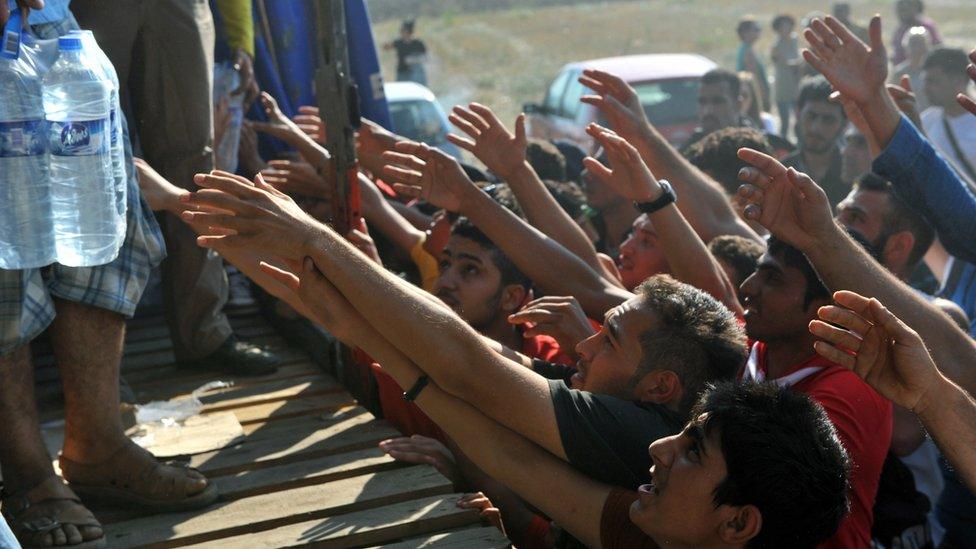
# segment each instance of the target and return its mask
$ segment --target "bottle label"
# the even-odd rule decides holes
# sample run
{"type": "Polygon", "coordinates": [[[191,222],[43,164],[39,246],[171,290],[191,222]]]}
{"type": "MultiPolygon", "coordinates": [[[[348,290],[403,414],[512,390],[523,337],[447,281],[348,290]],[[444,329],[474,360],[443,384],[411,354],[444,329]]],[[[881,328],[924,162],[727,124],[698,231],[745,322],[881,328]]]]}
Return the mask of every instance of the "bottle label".
{"type": "Polygon", "coordinates": [[[45,150],[45,120],[28,120],[19,122],[0,122],[0,158],[44,155],[45,150]]]}
{"type": "Polygon", "coordinates": [[[51,154],[58,156],[90,156],[108,153],[111,134],[109,118],[81,121],[49,121],[49,139],[51,154]]]}

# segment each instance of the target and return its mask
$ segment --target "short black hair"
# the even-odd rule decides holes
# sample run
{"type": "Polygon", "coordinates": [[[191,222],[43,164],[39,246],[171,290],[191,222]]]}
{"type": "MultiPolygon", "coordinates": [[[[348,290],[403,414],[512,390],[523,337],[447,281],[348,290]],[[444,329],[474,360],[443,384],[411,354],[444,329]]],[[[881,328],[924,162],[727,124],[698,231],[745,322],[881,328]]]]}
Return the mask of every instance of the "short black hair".
{"type": "Polygon", "coordinates": [[[737,73],[726,69],[716,68],[705,73],[701,78],[701,84],[706,85],[727,83],[734,98],[739,98],[741,91],[741,82],[737,73]]]}
{"type": "Polygon", "coordinates": [[[552,142],[556,148],[561,152],[565,160],[566,171],[567,179],[580,184],[581,179],[581,175],[584,169],[583,159],[587,156],[587,152],[568,139],[558,139],[552,142]]]}
{"type": "Polygon", "coordinates": [[[548,141],[536,138],[529,138],[527,142],[526,153],[526,159],[531,166],[538,175],[540,179],[546,180],[567,181],[566,159],[557,147],[548,141]]]}
{"type": "Polygon", "coordinates": [[[930,52],[927,56],[924,62],[923,69],[928,70],[935,68],[940,69],[948,75],[955,75],[959,78],[964,80],[968,78],[966,69],[970,62],[969,58],[964,50],[959,48],[939,47],[930,52]]]}
{"type": "MultiPolygon", "coordinates": [[[[883,217],[882,234],[885,238],[892,234],[908,230],[916,239],[908,259],[908,264],[912,266],[917,265],[931,245],[935,237],[935,231],[922,215],[912,208],[898,195],[894,191],[892,184],[881,176],[868,172],[856,179],[853,185],[854,190],[860,189],[883,193],[887,196],[890,207],[883,217]]],[[[883,242],[875,242],[874,246],[883,245],[883,242]]]]}
{"type": "Polygon", "coordinates": [[[731,281],[737,289],[756,269],[759,259],[766,250],[765,246],[755,240],[736,235],[721,235],[714,238],[708,245],[709,252],[718,259],[730,265],[735,272],[737,278],[731,281]]]}
{"type": "Polygon", "coordinates": [[[401,30],[411,33],[413,33],[415,28],[416,23],[416,19],[406,19],[401,21],[401,30]]]}
{"type": "Polygon", "coordinates": [[[585,194],[579,185],[570,181],[559,181],[545,179],[543,182],[546,188],[559,204],[562,209],[574,220],[587,213],[589,208],[585,194]]]}
{"type": "Polygon", "coordinates": [[[822,75],[804,77],[800,83],[800,88],[797,103],[797,112],[801,111],[808,102],[820,102],[835,105],[840,112],[842,118],[846,119],[846,113],[841,105],[830,100],[833,89],[828,80],[822,75]]]}
{"type": "Polygon", "coordinates": [[[762,525],[758,534],[747,543],[747,547],[814,547],[832,536],[849,509],[849,490],[850,460],[831,421],[822,407],[805,394],[770,383],[742,382],[725,382],[713,386],[703,393],[691,415],[693,424],[703,417],[699,426],[707,438],[717,432],[726,467],[726,475],[714,491],[713,505],[754,505],[761,513],[762,525]]]}
{"type": "Polygon", "coordinates": [[[512,284],[520,285],[528,289],[532,287],[532,281],[519,270],[507,255],[499,248],[479,229],[465,217],[460,217],[454,222],[451,232],[452,236],[457,236],[471,240],[489,252],[493,264],[500,271],[502,287],[512,284]]]}
{"type": "Polygon", "coordinates": [[[694,165],[715,179],[730,196],[736,194],[738,188],[742,183],[738,178],[738,174],[741,169],[750,165],[738,157],[738,149],[745,147],[751,148],[770,155],[774,153],[767,137],[760,131],[753,128],[741,127],[728,127],[710,133],[684,150],[682,154],[694,165]]]}
{"type": "Polygon", "coordinates": [[[803,307],[807,308],[816,299],[829,299],[831,294],[805,255],[798,249],[770,234],[767,240],[767,254],[782,259],[784,264],[789,267],[795,268],[801,271],[806,281],[806,289],[803,307]]]}
{"type": "Polygon", "coordinates": [[[794,17],[790,15],[786,14],[780,14],[773,18],[771,26],[774,31],[778,31],[780,27],[784,24],[788,23],[794,27],[796,26],[796,21],[794,17]]]}
{"type": "Polygon", "coordinates": [[[746,16],[739,21],[736,28],[736,32],[740,38],[746,31],[751,30],[759,30],[761,27],[756,21],[754,17],[750,16],[746,16]]]}
{"type": "Polygon", "coordinates": [[[745,333],[731,311],[705,291],[678,281],[667,275],[655,275],[642,282],[635,291],[641,298],[641,307],[650,309],[658,318],[659,326],[639,336],[643,356],[630,385],[635,385],[646,375],[655,370],[662,369],[674,371],[681,380],[685,392],[678,408],[683,414],[688,412],[708,383],[733,379],[746,359],[747,353],[745,333]]]}

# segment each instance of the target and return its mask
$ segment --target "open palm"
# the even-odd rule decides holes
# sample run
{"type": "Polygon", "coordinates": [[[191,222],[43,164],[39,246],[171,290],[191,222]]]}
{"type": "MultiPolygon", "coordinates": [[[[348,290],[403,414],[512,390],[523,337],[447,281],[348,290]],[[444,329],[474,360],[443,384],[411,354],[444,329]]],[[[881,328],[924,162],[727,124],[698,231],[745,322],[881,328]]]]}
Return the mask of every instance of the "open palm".
{"type": "Polygon", "coordinates": [[[383,158],[386,163],[383,174],[395,181],[394,185],[398,192],[422,199],[438,207],[454,212],[460,212],[465,192],[476,188],[454,158],[438,150],[421,143],[403,141],[396,144],[395,150],[384,153],[383,158]]]}
{"type": "Polygon", "coordinates": [[[862,104],[878,99],[879,90],[883,91],[888,75],[887,58],[881,35],[881,17],[875,16],[869,25],[870,46],[865,44],[855,36],[841,23],[829,15],[825,20],[815,19],[803,34],[811,47],[803,51],[804,59],[825,76],[835,89],[856,102],[862,104]]]}
{"type": "Polygon", "coordinates": [[[824,238],[833,226],[830,205],[823,190],[806,175],[787,168],[770,156],[755,150],[744,148],[739,151],[739,157],[753,166],[742,170],[739,178],[748,183],[739,188],[739,194],[746,202],[745,213],[748,218],[758,222],[779,238],[802,250],[824,238]]]}
{"type": "Polygon", "coordinates": [[[526,156],[526,148],[525,117],[522,113],[516,120],[514,134],[510,132],[488,107],[472,102],[467,109],[456,105],[449,117],[453,124],[469,136],[464,137],[448,133],[448,140],[473,154],[493,172],[504,179],[508,179],[524,163],[526,156]]]}

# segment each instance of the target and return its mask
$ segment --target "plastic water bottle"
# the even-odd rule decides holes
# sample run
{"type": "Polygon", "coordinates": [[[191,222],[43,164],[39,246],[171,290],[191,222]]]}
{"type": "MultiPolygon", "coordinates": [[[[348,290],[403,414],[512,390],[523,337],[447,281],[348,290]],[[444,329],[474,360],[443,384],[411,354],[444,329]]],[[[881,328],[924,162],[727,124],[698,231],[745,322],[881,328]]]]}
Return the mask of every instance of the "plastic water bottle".
{"type": "Polygon", "coordinates": [[[68,35],[59,39],[60,56],[43,79],[43,101],[48,127],[53,218],[58,262],[68,266],[93,266],[107,263],[116,258],[122,239],[116,229],[119,222],[110,144],[111,135],[111,85],[83,52],[83,41],[78,35],[68,35]]]}
{"type": "MultiPolygon", "coordinates": [[[[110,118],[111,126],[111,137],[110,148],[112,156],[113,173],[115,180],[116,206],[122,220],[125,220],[127,180],[121,118],[122,114],[119,96],[119,81],[114,66],[95,40],[94,35],[91,30],[72,30],[68,35],[76,35],[82,38],[84,54],[90,56],[90,60],[100,68],[103,75],[112,85],[110,118]]],[[[118,224],[117,229],[124,237],[125,229],[125,222],[118,224]]]]}
{"type": "Polygon", "coordinates": [[[224,62],[215,65],[214,92],[214,105],[216,106],[222,99],[226,99],[230,121],[222,136],[221,142],[216,145],[215,161],[217,169],[233,173],[237,171],[238,158],[241,130],[243,123],[243,105],[244,93],[234,95],[230,93],[240,86],[241,80],[239,72],[233,68],[233,63],[224,62]]]}
{"type": "Polygon", "coordinates": [[[51,212],[51,185],[49,177],[41,78],[31,65],[22,58],[19,32],[20,22],[19,14],[15,14],[3,35],[3,46],[0,52],[0,205],[0,269],[21,269],[39,267],[52,263],[55,258],[54,233],[51,212]]]}

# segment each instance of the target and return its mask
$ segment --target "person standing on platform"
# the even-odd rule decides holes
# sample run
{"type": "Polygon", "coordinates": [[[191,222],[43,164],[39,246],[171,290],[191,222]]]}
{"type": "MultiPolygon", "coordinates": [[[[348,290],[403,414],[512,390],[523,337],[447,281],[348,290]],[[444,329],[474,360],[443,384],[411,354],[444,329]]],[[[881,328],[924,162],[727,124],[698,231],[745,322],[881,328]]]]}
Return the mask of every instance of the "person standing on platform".
{"type": "MultiPolygon", "coordinates": [[[[121,85],[122,102],[143,158],[167,179],[190,190],[194,190],[193,173],[209,172],[214,167],[212,86],[213,82],[215,29],[209,3],[192,0],[121,1],[74,0],[72,8],[81,26],[91,30],[116,69],[121,85]]],[[[278,359],[263,349],[241,341],[235,336],[223,309],[228,297],[228,280],[220,257],[195,245],[196,234],[168,213],[159,218],[166,240],[168,256],[162,267],[165,312],[178,364],[195,368],[212,368],[239,375],[264,375],[275,372],[278,359]]]]}

